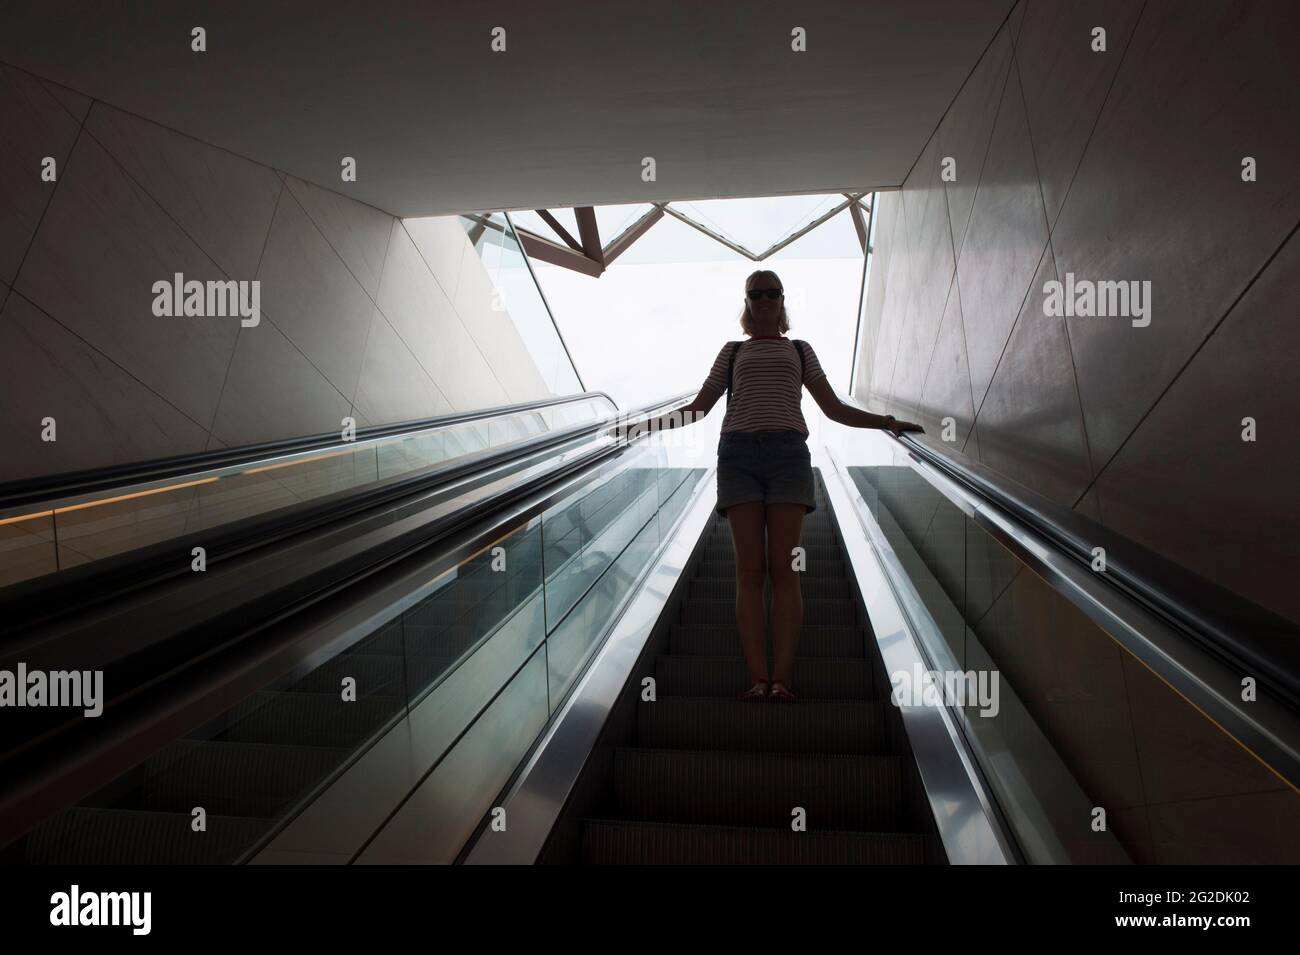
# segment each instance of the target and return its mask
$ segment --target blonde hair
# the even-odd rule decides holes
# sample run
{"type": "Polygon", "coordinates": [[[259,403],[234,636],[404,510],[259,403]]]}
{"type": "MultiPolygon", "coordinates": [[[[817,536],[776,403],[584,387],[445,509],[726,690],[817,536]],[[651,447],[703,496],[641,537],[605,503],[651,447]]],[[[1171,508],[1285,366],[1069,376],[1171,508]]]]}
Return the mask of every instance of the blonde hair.
{"type": "MultiPolygon", "coordinates": [[[[750,311],[748,296],[746,294],[746,301],[743,309],[739,317],[739,322],[744,333],[749,336],[754,336],[753,320],[750,311]]],[[[750,283],[761,277],[769,278],[783,288],[783,284],[775,272],[770,270],[757,270],[747,277],[745,285],[746,293],[749,289],[750,283]]],[[[778,330],[782,333],[788,332],[790,325],[788,313],[783,297],[778,330]]]]}

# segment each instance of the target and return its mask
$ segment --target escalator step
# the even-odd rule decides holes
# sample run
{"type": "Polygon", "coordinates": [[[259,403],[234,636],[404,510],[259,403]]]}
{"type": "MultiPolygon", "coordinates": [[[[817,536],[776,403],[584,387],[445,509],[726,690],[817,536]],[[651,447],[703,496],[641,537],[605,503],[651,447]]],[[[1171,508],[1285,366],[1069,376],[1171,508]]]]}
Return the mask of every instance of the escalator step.
{"type": "Polygon", "coordinates": [[[482,617],[485,608],[504,608],[516,606],[538,585],[538,579],[510,575],[503,573],[486,575],[493,580],[485,582],[469,581],[463,586],[458,582],[437,595],[427,598],[404,614],[404,624],[408,629],[414,625],[436,630],[458,622],[468,622],[482,617]]]}
{"type": "MultiPolygon", "coordinates": [[[[815,527],[821,529],[829,528],[834,526],[834,522],[828,510],[820,506],[817,511],[804,515],[803,528],[815,527]]],[[[710,528],[730,528],[730,523],[726,516],[714,514],[710,528]]],[[[824,499],[818,499],[817,503],[822,504],[826,503],[824,499]]]]}
{"type": "Polygon", "coordinates": [[[228,864],[234,861],[268,829],[271,820],[207,815],[205,832],[194,832],[190,813],[166,813],[73,807],[55,816],[32,832],[27,839],[26,860],[28,864],[50,865],[65,864],[89,865],[112,864],[228,864]]]}
{"type": "MultiPolygon", "coordinates": [[[[731,624],[672,624],[670,631],[670,651],[671,655],[741,657],[742,650],[738,631],[734,625],[734,610],[731,624]]],[[[863,628],[825,626],[805,627],[800,635],[798,657],[802,659],[815,657],[862,658],[865,652],[866,634],[863,628]]],[[[770,631],[767,638],[767,647],[770,655],[772,649],[770,631]]]]}
{"type": "MultiPolygon", "coordinates": [[[[820,525],[815,523],[810,524],[805,522],[801,529],[801,543],[807,546],[839,547],[838,528],[831,524],[820,525]]],[[[730,546],[732,542],[732,529],[729,524],[724,523],[704,528],[705,543],[717,546],[725,545],[730,546]]]]}
{"type": "Polygon", "coordinates": [[[446,612],[457,605],[466,605],[479,602],[504,587],[509,579],[505,573],[455,577],[448,581],[440,588],[423,599],[407,613],[417,615],[423,610],[435,617],[446,612]]]}
{"type": "Polygon", "coordinates": [[[401,620],[399,619],[386,625],[371,635],[364,638],[350,648],[348,652],[366,655],[383,656],[401,656],[404,651],[403,629],[401,620]]]}
{"type": "MultiPolygon", "coordinates": [[[[330,661],[289,687],[287,691],[326,694],[341,693],[343,677],[353,677],[356,681],[358,697],[374,695],[391,697],[412,698],[452,668],[460,656],[438,656],[414,654],[405,659],[399,656],[379,656],[367,654],[345,653],[330,661]]],[[[434,648],[461,652],[464,641],[446,640],[434,648]]]]}
{"type": "Polygon", "coordinates": [[[404,646],[409,656],[424,656],[455,660],[474,648],[507,613],[503,610],[494,614],[494,619],[477,623],[459,622],[441,626],[425,626],[408,623],[405,628],[405,639],[404,646]]]}
{"type": "Polygon", "coordinates": [[[403,691],[404,668],[401,656],[383,656],[371,654],[344,653],[330,660],[293,684],[289,689],[296,692],[325,693],[341,692],[343,678],[349,677],[355,680],[358,695],[401,695],[403,691]]]}
{"type": "MultiPolygon", "coordinates": [[[[818,509],[806,515],[806,520],[829,520],[830,516],[828,509],[819,507],[818,509]]],[[[819,504],[826,504],[826,499],[824,493],[820,488],[815,488],[814,491],[815,502],[819,504]]],[[[728,521],[725,514],[718,514],[715,512],[712,519],[717,523],[724,524],[728,521]]]]}
{"type": "Polygon", "coordinates": [[[638,703],[637,744],[648,748],[820,754],[887,754],[889,749],[882,703],[871,701],[800,701],[788,704],[759,701],[724,700],[704,698],[663,697],[654,702],[638,703]]]}
{"type": "Polygon", "coordinates": [[[693,751],[621,748],[614,752],[615,797],[619,818],[675,822],[782,827],[791,825],[793,809],[802,808],[807,829],[895,831],[902,822],[902,788],[900,763],[896,757],[693,751]]]}
{"type": "Polygon", "coordinates": [[[406,659],[406,676],[409,700],[414,701],[437,680],[449,672],[461,657],[443,657],[416,655],[406,659]]]}
{"type": "Polygon", "coordinates": [[[198,805],[211,815],[273,818],[340,765],[349,752],[344,749],[221,741],[184,740],[177,742],[143,766],[143,782],[130,808],[152,811],[189,813],[198,805]]]}
{"type": "MultiPolygon", "coordinates": [[[[854,601],[847,599],[824,599],[806,596],[803,601],[803,621],[805,629],[821,625],[856,627],[858,623],[857,609],[854,601]]],[[[689,599],[682,604],[681,622],[685,624],[718,625],[735,624],[735,603],[733,599],[689,599]]]]}
{"type": "Polygon", "coordinates": [[[584,864],[921,864],[925,862],[923,837],[915,834],[810,831],[798,833],[783,829],[690,825],[603,820],[587,820],[584,824],[582,853],[584,864]]]}
{"type": "MultiPolygon", "coordinates": [[[[838,541],[830,526],[822,527],[805,525],[802,529],[800,543],[806,546],[835,546],[838,541]]],[[[728,525],[714,527],[710,532],[707,543],[712,545],[731,544],[733,539],[731,529],[728,525]]]]}
{"type": "MultiPolygon", "coordinates": [[[[805,521],[801,527],[801,539],[804,544],[816,543],[826,546],[832,545],[838,542],[835,525],[830,522],[805,521]]],[[[709,541],[716,543],[730,542],[733,530],[728,522],[721,522],[708,527],[706,531],[709,541]]]]}
{"type": "MultiPolygon", "coordinates": [[[[800,591],[804,599],[827,599],[848,600],[853,596],[849,581],[843,577],[838,579],[819,577],[800,579],[800,591]]],[[[688,595],[689,599],[711,600],[718,599],[734,601],[736,597],[736,583],[734,578],[712,579],[698,577],[691,582],[688,595]]],[[[770,581],[765,581],[765,591],[769,596],[771,592],[770,581]]]]}
{"type": "MultiPolygon", "coordinates": [[[[734,580],[736,571],[733,559],[729,558],[725,560],[702,560],[697,565],[695,579],[719,579],[734,580]]],[[[847,580],[844,564],[839,560],[832,562],[822,561],[802,572],[802,579],[807,580],[817,579],[822,580],[847,580]]]]}
{"type": "Polygon", "coordinates": [[[392,697],[362,697],[353,702],[344,701],[340,694],[288,693],[260,693],[233,709],[229,726],[221,733],[220,738],[234,742],[275,743],[299,746],[346,747],[358,745],[404,708],[402,699],[392,697]]]}
{"type": "MultiPolygon", "coordinates": [[[[822,563],[829,564],[840,562],[842,558],[842,552],[838,546],[811,544],[804,547],[808,570],[812,570],[822,563]]],[[[703,561],[723,561],[730,562],[734,560],[734,551],[731,541],[715,542],[706,542],[703,551],[703,561]]]]}
{"type": "MultiPolygon", "coordinates": [[[[660,698],[673,696],[733,698],[748,686],[745,664],[739,655],[714,657],[700,656],[661,656],[657,658],[655,670],[657,693],[660,698]]],[[[852,659],[807,657],[797,659],[794,674],[794,685],[801,700],[869,700],[875,698],[871,666],[865,658],[852,659]]]]}

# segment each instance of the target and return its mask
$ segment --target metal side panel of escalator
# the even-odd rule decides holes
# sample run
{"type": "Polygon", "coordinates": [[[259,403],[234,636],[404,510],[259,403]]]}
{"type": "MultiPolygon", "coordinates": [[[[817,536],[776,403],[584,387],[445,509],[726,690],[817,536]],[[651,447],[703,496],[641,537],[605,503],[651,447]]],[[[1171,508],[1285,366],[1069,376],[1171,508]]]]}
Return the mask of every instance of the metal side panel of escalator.
{"type": "Polygon", "coordinates": [[[729,530],[707,494],[695,503],[644,592],[618,625],[572,699],[497,804],[503,826],[485,818],[463,858],[467,863],[789,863],[793,862],[1063,864],[1294,862],[1300,839],[1300,717],[1296,627],[1025,489],[918,440],[824,426],[815,455],[819,509],[805,521],[804,621],[795,678],[796,702],[739,701],[746,682],[734,617],[735,583],[729,530]]]}
{"type": "MultiPolygon", "coordinates": [[[[609,436],[603,416],[545,448],[525,447],[510,466],[493,457],[490,482],[471,471],[370,521],[391,534],[417,526],[428,540],[290,602],[256,627],[224,635],[195,660],[184,659],[185,631],[169,634],[181,666],[108,670],[109,677],[144,672],[148,680],[109,696],[103,720],[34,723],[39,733],[6,749],[8,830],[0,860],[12,864],[349,862],[364,854],[391,815],[435,779],[455,778],[461,812],[439,816],[437,831],[421,845],[422,861],[451,861],[501,785],[506,781],[597,645],[607,623],[700,479],[701,468],[675,464],[653,440],[628,446],[609,436]],[[461,766],[480,738],[493,741],[492,758],[461,766]]],[[[103,634],[91,623],[108,617],[143,627],[167,601],[143,590],[30,629],[10,651],[53,662],[78,633],[103,634]]],[[[276,563],[260,553],[250,569],[231,559],[200,579],[205,587],[236,570],[245,584],[276,563]]],[[[330,527],[321,538],[359,546],[345,531],[330,527]]],[[[187,593],[174,579],[156,588],[179,600],[187,593]]],[[[127,625],[126,635],[100,654],[131,645],[137,632],[127,625]]],[[[679,397],[640,410],[648,414],[680,401],[679,397]]],[[[296,565],[291,548],[280,569],[296,565]]]]}
{"type": "Polygon", "coordinates": [[[651,586],[617,631],[551,734],[500,801],[510,828],[482,827],[464,860],[471,863],[536,862],[547,864],[908,864],[945,863],[947,855],[900,710],[889,703],[889,681],[821,471],[816,474],[818,509],[804,521],[801,540],[807,562],[801,581],[805,615],[795,673],[796,703],[737,700],[747,681],[734,619],[735,571],[729,524],[715,513],[712,487],[697,500],[651,586]]]}
{"type": "Polygon", "coordinates": [[[816,474],[818,509],[804,522],[801,540],[808,564],[801,578],[804,618],[795,673],[796,703],[737,700],[747,681],[734,619],[735,567],[729,524],[719,516],[709,523],[680,605],[653,653],[654,700],[643,700],[637,684],[626,695],[632,732],[613,748],[606,791],[581,822],[579,846],[552,841],[542,861],[581,861],[585,863],[746,863],[915,864],[943,859],[901,724],[887,703],[888,687],[829,509],[821,476],[816,474]]]}

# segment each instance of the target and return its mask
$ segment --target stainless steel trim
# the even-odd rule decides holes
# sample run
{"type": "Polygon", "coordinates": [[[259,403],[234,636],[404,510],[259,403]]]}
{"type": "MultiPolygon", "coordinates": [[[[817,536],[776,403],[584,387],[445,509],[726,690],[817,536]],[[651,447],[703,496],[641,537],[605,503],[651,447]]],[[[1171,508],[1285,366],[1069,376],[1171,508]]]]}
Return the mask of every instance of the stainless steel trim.
{"type": "Polygon", "coordinates": [[[479,836],[465,858],[465,864],[534,864],[587,760],[645,644],[714,510],[712,467],[698,480],[693,503],[683,511],[670,533],[670,539],[603,644],[502,801],[509,824],[505,831],[486,830],[479,836]]]}
{"type": "MultiPolygon", "coordinates": [[[[951,712],[986,786],[996,812],[1016,844],[1021,861],[1037,864],[1062,864],[1076,861],[1071,851],[1086,850],[1086,861],[1116,864],[1132,861],[1112,832],[1089,832],[1086,844],[1068,848],[1058,834],[1067,830],[1078,836],[1076,821],[1087,818],[1093,803],[1060,754],[1040,728],[1013,685],[999,681],[998,722],[986,722],[968,708],[952,707],[951,712]],[[1014,752],[1002,730],[1008,723],[1016,727],[1014,752]]],[[[915,633],[931,670],[958,672],[977,670],[999,671],[994,660],[900,527],[887,508],[871,512],[845,468],[840,472],[886,576],[915,633]],[[941,619],[950,627],[960,621],[964,651],[961,658],[953,651],[941,619]]]]}
{"type": "Polygon", "coordinates": [[[1076,607],[1192,705],[1290,787],[1300,790],[1300,717],[1261,686],[1253,702],[1242,701],[1241,674],[1208,651],[1190,641],[1186,635],[1105,581],[1102,575],[1086,569],[1043,537],[991,502],[980,499],[909,450],[909,463],[919,474],[1076,607]]]}
{"type": "MultiPolygon", "coordinates": [[[[1195,643],[1184,631],[1061,551],[1057,545],[1002,508],[966,489],[918,454],[910,444],[891,435],[899,450],[906,454],[911,467],[1094,622],[1124,648],[1289,787],[1300,793],[1300,715],[1263,685],[1257,685],[1255,700],[1242,700],[1244,670],[1228,664],[1209,649],[1195,643]]],[[[849,398],[846,402],[863,410],[870,410],[862,399],[849,398]]]]}
{"type": "MultiPolygon", "coordinates": [[[[583,401],[597,401],[596,397],[584,396],[542,406],[503,411],[498,414],[437,424],[408,431],[371,437],[327,447],[272,454],[266,458],[194,471],[186,474],[131,483],[104,490],[68,495],[33,504],[17,505],[0,508],[0,520],[22,516],[33,511],[57,510],[98,501],[108,497],[128,496],[192,482],[204,482],[250,471],[277,468],[317,458],[355,454],[380,446],[410,439],[417,436],[435,434],[459,427],[491,422],[498,419],[530,414],[540,414],[550,409],[583,401]]],[[[594,416],[589,420],[594,422],[619,415],[618,408],[594,416]]],[[[461,456],[465,458],[488,451],[501,451],[517,441],[504,444],[461,456]]],[[[530,435],[518,440],[523,442],[537,435],[530,435]]],[[[446,464],[459,459],[449,459],[437,464],[446,464]]]]}
{"type": "MultiPolygon", "coordinates": [[[[17,779],[0,788],[0,815],[8,825],[0,827],[0,845],[8,841],[11,826],[18,835],[55,809],[76,801],[177,738],[207,722],[255,691],[275,681],[306,673],[364,635],[357,629],[368,608],[360,605],[342,616],[334,604],[327,600],[315,604],[250,648],[248,654],[227,667],[207,667],[194,684],[163,685],[155,692],[159,704],[113,730],[112,738],[79,745],[54,759],[39,778],[17,779]]],[[[616,451],[606,435],[593,433],[579,446],[576,439],[566,448],[533,455],[529,460],[502,463],[490,472],[465,476],[453,487],[442,487],[425,496],[437,514],[472,504],[521,482],[521,478],[556,470],[556,461],[582,461],[582,469],[501,512],[494,523],[465,529],[435,547],[443,548],[431,563],[421,563],[417,574],[451,567],[483,546],[482,536],[504,533],[503,528],[553,504],[574,487],[628,463],[628,447],[616,451]]],[[[410,557],[395,560],[347,589],[349,598],[371,592],[410,567],[410,557]]],[[[378,538],[429,522],[430,513],[406,508],[393,522],[369,532],[378,538]]],[[[680,397],[650,407],[655,411],[681,401],[680,397]]]]}
{"type": "MultiPolygon", "coordinates": [[[[1016,864],[1020,854],[955,717],[947,706],[898,706],[937,829],[950,864],[1016,864]]],[[[920,636],[914,630],[915,621],[928,619],[928,614],[907,614],[874,546],[867,516],[853,503],[852,484],[828,448],[824,450],[839,481],[826,481],[827,495],[865,605],[886,672],[910,672],[918,665],[927,670],[934,669],[920,636]]]]}
{"type": "MultiPolygon", "coordinates": [[[[288,814],[277,832],[251,859],[256,863],[347,861],[356,855],[437,758],[443,734],[433,732],[450,707],[463,711],[474,702],[465,696],[468,692],[483,705],[480,654],[496,652],[503,633],[513,642],[528,636],[516,633],[508,622],[462,661],[446,680],[452,692],[426,698],[323,788],[305,797],[298,812],[288,814]]],[[[315,669],[433,591],[441,575],[496,541],[536,520],[552,505],[571,496],[576,490],[632,463],[641,450],[625,450],[617,456],[503,512],[498,519],[475,528],[450,549],[369,591],[341,614],[332,614],[307,629],[299,646],[310,647],[290,674],[290,679],[315,669]]],[[[535,629],[539,645],[545,632],[544,619],[535,629]]],[[[540,614],[540,595],[534,611],[540,614]]]]}
{"type": "MultiPolygon", "coordinates": [[[[441,757],[354,861],[359,865],[414,864],[451,864],[476,829],[487,805],[499,793],[546,724],[548,717],[547,648],[541,645],[465,728],[463,733],[441,757]]],[[[437,717],[432,712],[425,717],[431,724],[437,717]]]]}

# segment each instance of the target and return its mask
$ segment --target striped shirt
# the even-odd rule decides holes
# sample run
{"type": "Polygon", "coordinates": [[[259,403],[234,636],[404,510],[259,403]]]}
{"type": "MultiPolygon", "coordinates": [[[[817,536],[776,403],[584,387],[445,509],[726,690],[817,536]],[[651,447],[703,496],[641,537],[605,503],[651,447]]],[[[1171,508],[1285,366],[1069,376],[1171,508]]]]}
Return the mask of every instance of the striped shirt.
{"type": "MultiPolygon", "coordinates": [[[[799,355],[792,340],[782,337],[752,338],[741,344],[736,354],[732,377],[732,388],[720,432],[792,430],[809,435],[801,410],[802,387],[826,377],[810,344],[804,342],[805,366],[801,382],[799,355]]],[[[714,388],[720,393],[726,390],[730,357],[734,342],[728,342],[720,351],[704,384],[703,388],[714,388]]]]}

